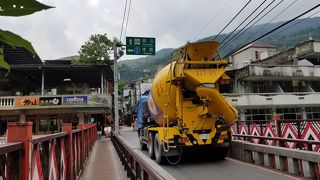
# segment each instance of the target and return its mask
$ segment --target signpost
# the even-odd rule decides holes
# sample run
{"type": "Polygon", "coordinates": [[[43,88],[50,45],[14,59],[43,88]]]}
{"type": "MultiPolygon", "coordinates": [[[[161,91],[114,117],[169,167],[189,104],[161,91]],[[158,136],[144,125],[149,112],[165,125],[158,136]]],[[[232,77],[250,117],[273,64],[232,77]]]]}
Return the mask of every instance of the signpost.
{"type": "MultiPolygon", "coordinates": [[[[155,38],[145,37],[126,37],[126,54],[129,55],[155,55],[155,43],[156,39],[155,38]]],[[[114,109],[115,129],[115,134],[119,134],[119,113],[118,108],[119,110],[118,93],[118,67],[117,62],[119,58],[124,54],[119,52],[121,52],[120,50],[118,53],[118,48],[124,46],[116,39],[114,39],[113,42],[114,62],[114,109]]]]}
{"type": "Polygon", "coordinates": [[[155,43],[156,39],[155,38],[145,37],[126,37],[126,54],[129,55],[155,55],[155,43]]]}

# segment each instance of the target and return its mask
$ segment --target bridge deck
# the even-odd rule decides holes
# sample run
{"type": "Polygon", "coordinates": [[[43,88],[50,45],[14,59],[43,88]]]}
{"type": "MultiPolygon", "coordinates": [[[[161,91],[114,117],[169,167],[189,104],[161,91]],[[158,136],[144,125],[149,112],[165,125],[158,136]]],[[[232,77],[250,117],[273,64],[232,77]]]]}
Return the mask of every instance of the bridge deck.
{"type": "Polygon", "coordinates": [[[116,180],[127,179],[125,175],[124,170],[119,161],[118,155],[116,153],[113,146],[110,138],[105,138],[103,137],[99,140],[98,140],[93,149],[85,171],[83,176],[82,179],[101,179],[116,180]]]}
{"type": "MultiPolygon", "coordinates": [[[[217,179],[223,180],[236,179],[243,179],[250,180],[252,179],[267,180],[271,179],[276,180],[301,179],[297,177],[293,176],[281,173],[281,172],[251,164],[246,163],[235,160],[228,158],[223,161],[208,161],[200,155],[191,153],[184,156],[182,160],[179,165],[175,166],[169,165],[162,165],[161,167],[170,174],[177,179],[192,180],[200,178],[204,180],[217,179]]],[[[137,136],[137,132],[132,130],[132,128],[128,127],[123,127],[120,130],[120,134],[125,140],[127,144],[133,148],[139,149],[139,142],[137,136]]],[[[149,158],[147,151],[143,151],[146,156],[145,158],[149,158]]]]}

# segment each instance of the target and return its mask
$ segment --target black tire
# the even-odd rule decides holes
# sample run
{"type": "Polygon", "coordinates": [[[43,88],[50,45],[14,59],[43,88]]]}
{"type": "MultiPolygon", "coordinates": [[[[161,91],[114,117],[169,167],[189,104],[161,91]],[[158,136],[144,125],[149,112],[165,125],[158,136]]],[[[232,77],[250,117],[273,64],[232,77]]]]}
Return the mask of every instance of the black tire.
{"type": "Polygon", "coordinates": [[[147,146],[149,154],[149,156],[152,160],[153,159],[155,158],[154,147],[154,137],[153,133],[150,132],[148,135],[148,142],[147,146]]]}
{"type": "Polygon", "coordinates": [[[147,150],[147,143],[146,145],[140,137],[139,139],[140,149],[143,150],[147,150]]]}
{"type": "Polygon", "coordinates": [[[218,160],[223,160],[227,157],[228,153],[228,147],[218,147],[220,148],[215,148],[214,153],[215,151],[215,159],[218,160]]]}
{"type": "Polygon", "coordinates": [[[154,138],[154,147],[155,159],[158,164],[163,164],[164,162],[164,157],[162,152],[162,148],[163,148],[160,142],[160,140],[158,136],[158,134],[156,134],[154,138]]]}

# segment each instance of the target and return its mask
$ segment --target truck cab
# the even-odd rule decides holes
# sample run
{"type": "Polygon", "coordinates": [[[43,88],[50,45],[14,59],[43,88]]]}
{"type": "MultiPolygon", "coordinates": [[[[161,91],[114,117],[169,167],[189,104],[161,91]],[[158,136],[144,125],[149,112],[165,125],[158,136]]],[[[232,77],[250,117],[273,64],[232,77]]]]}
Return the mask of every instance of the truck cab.
{"type": "Polygon", "coordinates": [[[137,111],[137,120],[138,132],[138,136],[140,144],[140,148],[143,150],[146,150],[147,148],[147,128],[155,125],[154,121],[153,123],[153,118],[151,117],[150,112],[148,106],[148,95],[142,95],[144,96],[140,96],[138,100],[137,111]]]}

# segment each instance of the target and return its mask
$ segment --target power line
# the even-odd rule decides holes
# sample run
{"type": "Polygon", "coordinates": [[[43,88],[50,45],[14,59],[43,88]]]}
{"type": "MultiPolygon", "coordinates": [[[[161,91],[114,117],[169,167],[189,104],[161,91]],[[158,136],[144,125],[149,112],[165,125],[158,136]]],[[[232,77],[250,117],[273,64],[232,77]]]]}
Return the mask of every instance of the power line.
{"type": "Polygon", "coordinates": [[[267,15],[281,4],[284,0],[279,1],[273,8],[272,8],[260,18],[247,29],[246,28],[245,32],[255,25],[257,23],[267,15]]]}
{"type": "Polygon", "coordinates": [[[296,25],[302,22],[308,18],[309,18],[315,15],[320,13],[320,10],[312,14],[305,18],[301,19],[288,27],[274,34],[278,34],[296,25]]]}
{"type": "Polygon", "coordinates": [[[266,1],[267,0],[264,0],[254,11],[250,13],[250,15],[245,18],[232,32],[227,35],[227,37],[226,37],[220,42],[221,44],[235,32],[241,25],[245,22],[259,9],[266,1]]]}
{"type": "Polygon", "coordinates": [[[125,5],[123,17],[121,28],[120,39],[119,37],[120,41],[121,42],[123,30],[124,21],[125,21],[126,12],[127,10],[126,11],[127,7],[127,0],[126,0],[125,5]]]}
{"type": "Polygon", "coordinates": [[[225,3],[223,5],[217,12],[208,22],[203,28],[199,31],[194,39],[194,42],[199,36],[199,34],[200,36],[202,32],[206,29],[209,24],[211,24],[212,21],[215,20],[222,10],[223,8],[224,10],[224,7],[231,1],[229,0],[230,1],[225,1],[225,3]]]}
{"type": "Polygon", "coordinates": [[[222,48],[225,47],[233,41],[237,39],[246,32],[258,22],[273,10],[280,4],[285,0],[282,0],[280,1],[268,11],[262,16],[251,25],[249,26],[251,27],[247,28],[246,27],[259,16],[269,7],[276,1],[274,0],[272,1],[261,11],[260,12],[259,14],[248,23],[239,31],[230,39],[222,46],[221,47],[220,49],[224,49],[222,48]]]}
{"type": "MultiPolygon", "coordinates": [[[[299,18],[312,11],[319,7],[320,7],[320,4],[319,4],[315,6],[301,14],[290,20],[289,20],[273,29],[270,31],[257,38],[253,40],[248,43],[247,43],[239,48],[240,49],[250,44],[263,38],[279,29],[288,24],[299,18]]],[[[230,53],[227,55],[228,56],[230,53]]]]}
{"type": "Polygon", "coordinates": [[[257,30],[253,36],[253,37],[259,32],[263,29],[275,19],[278,17],[287,10],[294,4],[299,0],[296,0],[294,1],[286,7],[274,17],[260,28],[260,29],[257,30]]]}
{"type": "Polygon", "coordinates": [[[212,39],[214,40],[229,26],[240,13],[247,7],[252,0],[250,0],[244,5],[246,6],[243,6],[239,12],[234,16],[222,30],[212,39]]]}
{"type": "Polygon", "coordinates": [[[126,37],[127,30],[130,13],[131,7],[131,0],[129,2],[129,6],[127,16],[126,24],[125,28],[124,37],[126,37]]]}

